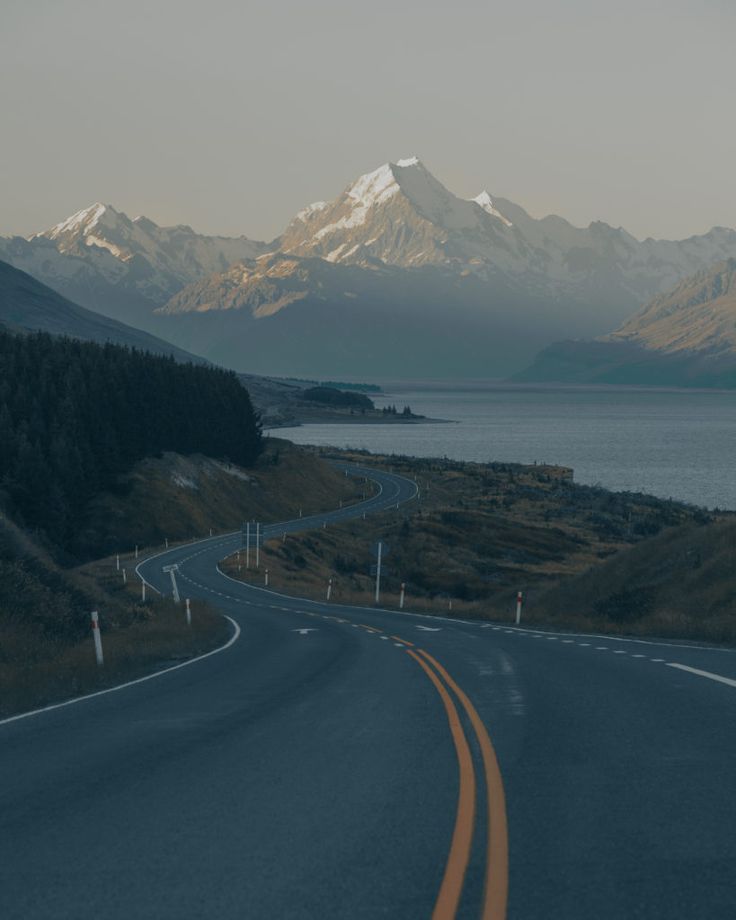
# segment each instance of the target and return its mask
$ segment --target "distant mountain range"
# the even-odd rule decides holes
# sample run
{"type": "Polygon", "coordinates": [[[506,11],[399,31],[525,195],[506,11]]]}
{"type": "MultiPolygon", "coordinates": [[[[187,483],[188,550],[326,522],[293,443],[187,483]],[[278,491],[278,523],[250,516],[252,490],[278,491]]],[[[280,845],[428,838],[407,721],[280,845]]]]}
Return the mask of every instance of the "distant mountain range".
{"type": "Polygon", "coordinates": [[[64,221],[27,239],[20,237],[0,238],[0,258],[35,277],[73,301],[108,316],[150,328],[152,324],[152,313],[184,286],[205,275],[223,270],[235,260],[258,256],[266,247],[245,238],[210,237],[197,234],[188,226],[160,227],[146,217],[129,218],[109,205],[98,203],[76,213],[64,221]]]}
{"type": "Polygon", "coordinates": [[[386,164],[354,181],[335,201],[314,203],[300,211],[277,239],[265,244],[244,238],[205,237],[186,227],[162,228],[143,216],[132,220],[107,205],[96,205],[29,239],[0,239],[0,257],[89,308],[140,326],[221,363],[249,372],[288,375],[505,376],[527,365],[541,348],[562,337],[591,338],[615,329],[649,299],[716,261],[736,257],[736,231],[720,227],[683,241],[637,240],[625,231],[597,221],[583,230],[554,215],[537,221],[516,204],[485,192],[467,201],[447,190],[415,157],[386,164]]]}
{"type": "Polygon", "coordinates": [[[600,383],[714,387],[736,387],[736,260],[728,259],[687,277],[668,292],[656,297],[612,334],[590,341],[571,340],[555,343],[542,350],[530,367],[515,376],[515,380],[531,382],[600,383]]]}
{"type": "Polygon", "coordinates": [[[170,355],[183,362],[203,363],[203,359],[193,355],[150,334],[88,310],[73,303],[26,273],[0,261],[0,326],[14,332],[41,331],[99,343],[113,343],[159,354],[170,355]]]}

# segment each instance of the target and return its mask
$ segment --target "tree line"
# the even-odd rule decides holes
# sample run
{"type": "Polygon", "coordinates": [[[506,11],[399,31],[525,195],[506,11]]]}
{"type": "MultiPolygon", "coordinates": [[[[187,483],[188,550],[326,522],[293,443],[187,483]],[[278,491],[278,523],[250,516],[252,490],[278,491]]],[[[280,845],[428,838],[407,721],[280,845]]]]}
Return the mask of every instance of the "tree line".
{"type": "Polygon", "coordinates": [[[0,330],[0,507],[19,524],[44,536],[55,547],[69,548],[88,500],[98,492],[114,488],[121,474],[128,472],[138,460],[167,451],[201,454],[250,466],[261,450],[261,426],[248,394],[232,372],[201,365],[175,363],[174,359],[110,344],[102,345],[55,337],[46,334],[16,335],[0,330]]]}

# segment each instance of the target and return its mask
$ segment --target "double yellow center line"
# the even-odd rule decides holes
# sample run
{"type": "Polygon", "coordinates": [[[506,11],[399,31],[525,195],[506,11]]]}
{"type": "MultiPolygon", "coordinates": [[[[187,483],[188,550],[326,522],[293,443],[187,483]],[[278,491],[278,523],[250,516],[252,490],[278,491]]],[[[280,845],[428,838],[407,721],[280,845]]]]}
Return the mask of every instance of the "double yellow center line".
{"type": "Polygon", "coordinates": [[[456,820],[445,870],[433,913],[433,920],[454,920],[460,903],[466,871],[470,860],[476,810],[477,785],[472,756],[459,713],[450,691],[455,695],[471,724],[480,748],[486,789],[487,817],[485,879],[481,915],[482,920],[505,920],[508,895],[508,837],[504,790],[497,758],[486,729],[471,701],[442,665],[426,651],[407,649],[407,653],[421,666],[435,687],[443,702],[457,754],[460,776],[456,820]]]}

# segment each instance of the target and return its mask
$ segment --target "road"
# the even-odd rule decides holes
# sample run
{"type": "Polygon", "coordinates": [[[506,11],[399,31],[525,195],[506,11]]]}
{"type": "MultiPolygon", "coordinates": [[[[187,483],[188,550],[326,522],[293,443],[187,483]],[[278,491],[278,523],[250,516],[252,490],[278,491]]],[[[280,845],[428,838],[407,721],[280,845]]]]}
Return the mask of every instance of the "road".
{"type": "MultiPolygon", "coordinates": [[[[645,918],[734,920],[736,909],[736,653],[684,643],[639,642],[434,618],[298,600],[240,584],[217,572],[217,562],[237,546],[238,536],[225,536],[173,549],[140,565],[144,577],[162,591],[171,587],[161,566],[178,562],[183,594],[208,598],[236,623],[240,634],[222,651],[147,681],[0,725],[0,916],[10,918],[218,918],[516,918],[520,920],[645,918]]],[[[268,528],[270,536],[413,501],[414,485],[390,474],[371,472],[383,491],[364,505],[268,528]]]]}

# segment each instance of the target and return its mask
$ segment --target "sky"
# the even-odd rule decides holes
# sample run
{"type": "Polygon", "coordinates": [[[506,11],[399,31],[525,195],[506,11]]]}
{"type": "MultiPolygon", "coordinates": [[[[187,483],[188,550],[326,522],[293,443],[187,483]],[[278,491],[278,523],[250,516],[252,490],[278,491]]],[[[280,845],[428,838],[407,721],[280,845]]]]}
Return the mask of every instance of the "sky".
{"type": "Polygon", "coordinates": [[[0,234],[31,234],[98,200],[134,216],[145,214],[160,224],[187,223],[199,231],[272,240],[303,205],[336,197],[354,178],[387,162],[415,155],[455,194],[471,198],[484,189],[520,204],[536,217],[554,212],[581,226],[600,219],[642,237],[684,238],[718,225],[736,227],[736,120],[733,116],[733,46],[736,6],[727,0],[513,0],[442,0],[339,0],[206,0],[2,0],[0,27],[0,234]]]}

